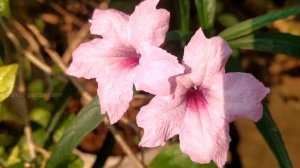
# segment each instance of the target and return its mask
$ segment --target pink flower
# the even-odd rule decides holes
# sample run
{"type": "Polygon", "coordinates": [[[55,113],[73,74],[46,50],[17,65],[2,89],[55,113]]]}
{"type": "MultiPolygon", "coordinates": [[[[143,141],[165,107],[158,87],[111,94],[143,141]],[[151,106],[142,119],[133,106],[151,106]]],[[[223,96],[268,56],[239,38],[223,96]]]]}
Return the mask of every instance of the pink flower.
{"type": "Polygon", "coordinates": [[[174,93],[167,96],[155,96],[147,106],[142,107],[137,117],[137,124],[144,129],[144,135],[140,143],[141,146],[150,147],[154,147],[164,145],[166,140],[179,133],[180,146],[181,150],[188,155],[193,161],[201,163],[209,163],[212,159],[219,167],[223,167],[226,161],[229,143],[230,141],[228,123],[239,117],[245,117],[256,121],[260,119],[262,115],[262,108],[261,101],[270,90],[263,85],[250,74],[244,73],[225,73],[224,67],[231,51],[227,43],[219,37],[214,37],[210,39],[206,38],[200,28],[185,48],[184,53],[183,63],[186,68],[185,73],[176,77],[172,84],[175,89],[174,93]]]}
{"type": "Polygon", "coordinates": [[[95,10],[91,21],[91,33],[102,36],[102,38],[97,38],[89,42],[81,44],[73,53],[73,60],[67,71],[68,74],[78,77],[83,77],[89,79],[96,78],[98,85],[98,95],[100,100],[101,112],[103,113],[107,112],[111,123],[117,122],[124,113],[128,107],[133,95],[132,89],[134,84],[137,89],[159,95],[166,95],[170,93],[171,89],[168,79],[172,76],[183,73],[184,69],[175,57],[158,47],[163,43],[168,29],[169,19],[169,12],[163,9],[156,9],[159,0],[145,0],[136,7],[134,12],[130,16],[116,10],[111,9],[107,10],[95,10]]]}

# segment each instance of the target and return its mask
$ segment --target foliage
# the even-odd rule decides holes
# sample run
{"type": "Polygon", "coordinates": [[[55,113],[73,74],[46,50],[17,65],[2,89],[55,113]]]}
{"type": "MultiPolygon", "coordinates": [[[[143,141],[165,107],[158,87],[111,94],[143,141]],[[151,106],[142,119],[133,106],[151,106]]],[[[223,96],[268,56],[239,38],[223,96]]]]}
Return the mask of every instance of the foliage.
{"type": "Polygon", "coordinates": [[[17,64],[12,64],[14,65],[1,66],[0,69],[0,84],[1,88],[0,91],[0,102],[7,98],[11,93],[13,89],[16,77],[18,66],[17,64]]]}
{"type": "Polygon", "coordinates": [[[179,168],[183,168],[187,167],[192,168],[217,168],[215,167],[217,166],[212,163],[203,165],[194,163],[190,159],[187,155],[183,154],[179,148],[179,145],[173,145],[169,146],[160,152],[152,161],[149,165],[149,168],[175,168],[173,167],[179,168]]]}

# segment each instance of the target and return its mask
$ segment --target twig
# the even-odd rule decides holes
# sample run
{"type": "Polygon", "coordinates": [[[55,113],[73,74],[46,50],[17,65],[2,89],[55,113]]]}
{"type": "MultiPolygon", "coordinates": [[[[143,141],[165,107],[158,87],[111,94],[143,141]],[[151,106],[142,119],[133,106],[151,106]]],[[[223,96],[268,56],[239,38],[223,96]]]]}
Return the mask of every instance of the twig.
{"type": "Polygon", "coordinates": [[[89,35],[89,31],[90,25],[91,24],[87,23],[82,26],[82,27],[74,37],[71,41],[71,43],[69,44],[62,57],[63,61],[65,64],[69,64],[72,57],[72,53],[77,46],[81,43],[83,39],[89,35]]]}
{"type": "Polygon", "coordinates": [[[33,50],[34,52],[38,53],[39,51],[39,45],[31,34],[16,20],[15,19],[11,19],[11,22],[14,26],[20,33],[25,39],[33,50]]]}
{"type": "MultiPolygon", "coordinates": [[[[65,73],[67,69],[67,66],[63,63],[62,59],[58,53],[50,48],[50,45],[48,41],[39,31],[37,27],[31,24],[28,24],[27,26],[32,32],[35,36],[44,49],[53,61],[58,65],[61,70],[65,73]]],[[[91,97],[88,93],[78,81],[72,77],[70,77],[70,80],[79,91],[82,97],[84,98],[85,102],[90,102],[92,99],[92,95],[91,97]]]]}
{"type": "Polygon", "coordinates": [[[35,151],[43,155],[44,159],[42,162],[40,167],[43,168],[45,168],[48,160],[50,158],[51,154],[52,153],[36,145],[34,145],[34,147],[35,151]]]}
{"type": "Polygon", "coordinates": [[[53,72],[50,66],[49,66],[38,59],[31,53],[29,51],[25,50],[24,53],[25,57],[35,65],[47,74],[52,75],[53,73],[53,72]]]}
{"type": "Polygon", "coordinates": [[[79,19],[73,15],[71,14],[56,3],[55,2],[51,2],[50,0],[49,4],[51,7],[63,16],[66,22],[72,22],[76,24],[76,25],[81,27],[84,23],[79,19]]]}
{"type": "Polygon", "coordinates": [[[28,144],[29,153],[31,157],[32,160],[33,158],[33,161],[36,157],[36,155],[34,145],[32,136],[32,132],[31,128],[29,124],[26,124],[25,128],[24,126],[24,130],[27,146],[28,144]]]}
{"type": "Polygon", "coordinates": [[[124,151],[131,159],[136,166],[138,168],[144,168],[144,164],[143,166],[142,164],[137,158],[129,147],[125,140],[123,139],[121,135],[116,129],[114,126],[110,125],[107,117],[105,117],[104,120],[105,123],[107,124],[109,129],[114,136],[115,139],[122,148],[124,151]]]}
{"type": "MultiPolygon", "coordinates": [[[[81,43],[83,39],[89,35],[89,31],[90,25],[91,24],[87,23],[82,26],[82,27],[74,37],[71,41],[71,42],[68,46],[68,47],[65,51],[65,52],[62,57],[64,63],[68,65],[70,62],[72,55],[72,53],[77,46],[81,43]]],[[[111,0],[105,0],[102,2],[97,6],[96,4],[92,5],[93,7],[101,9],[106,9],[108,8],[110,3],[111,3],[111,0]]],[[[93,1],[89,1],[87,2],[91,2],[93,1]]]]}
{"type": "Polygon", "coordinates": [[[7,26],[5,22],[4,22],[2,18],[0,18],[0,24],[4,31],[5,31],[6,35],[12,42],[14,44],[17,51],[21,52],[21,48],[20,50],[21,47],[20,43],[16,36],[13,34],[7,26]]]}
{"type": "Polygon", "coordinates": [[[46,157],[46,159],[50,158],[51,154],[52,153],[48,151],[43,148],[39,147],[38,145],[34,144],[34,147],[35,151],[43,155],[45,159],[46,157]]]}
{"type": "Polygon", "coordinates": [[[43,36],[35,25],[29,24],[27,26],[35,36],[40,44],[41,44],[44,49],[54,62],[64,71],[66,71],[67,67],[66,66],[61,60],[61,58],[57,52],[51,49],[50,45],[47,39],[43,36]]]}

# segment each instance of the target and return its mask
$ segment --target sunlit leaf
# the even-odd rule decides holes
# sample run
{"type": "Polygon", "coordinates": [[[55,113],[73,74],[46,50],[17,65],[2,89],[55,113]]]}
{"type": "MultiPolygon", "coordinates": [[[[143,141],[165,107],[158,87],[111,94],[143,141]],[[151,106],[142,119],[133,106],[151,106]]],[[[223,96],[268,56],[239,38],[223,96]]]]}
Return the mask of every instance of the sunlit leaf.
{"type": "Polygon", "coordinates": [[[0,0],[0,16],[9,16],[10,15],[9,0],[0,0]]]}
{"type": "Polygon", "coordinates": [[[7,165],[8,166],[13,165],[19,162],[21,162],[21,160],[19,156],[20,154],[20,147],[17,145],[13,147],[9,156],[6,163],[7,165]]]}
{"type": "Polygon", "coordinates": [[[11,93],[14,87],[15,80],[17,72],[18,66],[19,65],[13,64],[12,65],[8,65],[2,66],[0,68],[0,102],[7,98],[11,93]]]}
{"type": "Polygon", "coordinates": [[[36,107],[38,108],[35,108],[31,111],[30,116],[30,120],[35,122],[39,124],[40,125],[45,128],[48,125],[51,115],[50,111],[49,111],[46,109],[40,107],[36,107]]]}
{"type": "Polygon", "coordinates": [[[46,168],[52,168],[56,167],[65,160],[69,157],[73,150],[81,141],[85,136],[87,134],[95,128],[103,119],[103,115],[101,115],[99,111],[100,111],[98,100],[98,98],[94,98],[91,103],[90,103],[83,108],[82,109],[74,121],[70,126],[70,127],[66,129],[61,139],[54,149],[53,153],[47,163],[47,164],[46,168]]]}
{"type": "Polygon", "coordinates": [[[292,165],[290,160],[286,149],[284,143],[282,139],[279,131],[275,123],[272,118],[268,108],[266,104],[264,104],[264,112],[262,117],[256,124],[257,127],[260,132],[269,146],[272,151],[276,157],[279,164],[281,168],[292,168],[292,165]]]}
{"type": "Polygon", "coordinates": [[[274,53],[281,53],[300,57],[300,36],[295,36],[290,34],[277,32],[268,32],[266,33],[260,33],[248,35],[234,40],[229,41],[229,43],[232,48],[236,48],[253,50],[264,51],[274,53]]]}
{"type": "Polygon", "coordinates": [[[278,11],[269,13],[252,19],[247,20],[226,29],[219,34],[222,37],[226,40],[231,40],[236,38],[241,37],[250,33],[271,23],[277,20],[285,18],[289,16],[299,14],[300,12],[300,6],[296,6],[294,7],[293,7],[278,11]]]}
{"type": "Polygon", "coordinates": [[[195,0],[195,2],[197,10],[198,17],[200,25],[204,30],[211,29],[213,26],[215,16],[216,8],[216,0],[195,0]]]}
{"type": "Polygon", "coordinates": [[[212,162],[208,164],[198,164],[193,162],[187,155],[183,154],[179,147],[179,145],[173,145],[169,146],[158,154],[152,161],[149,166],[149,168],[175,168],[173,167],[180,168],[216,168],[216,165],[213,163],[212,162]]]}

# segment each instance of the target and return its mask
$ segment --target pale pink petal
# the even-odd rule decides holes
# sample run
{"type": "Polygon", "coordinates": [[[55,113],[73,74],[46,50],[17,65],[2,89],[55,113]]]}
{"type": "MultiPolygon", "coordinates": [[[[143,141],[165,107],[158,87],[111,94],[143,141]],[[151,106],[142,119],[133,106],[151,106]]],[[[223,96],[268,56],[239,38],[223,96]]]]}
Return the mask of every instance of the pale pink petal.
{"type": "Polygon", "coordinates": [[[137,116],[137,122],[138,126],[144,129],[144,134],[141,140],[139,145],[146,147],[155,147],[165,145],[165,141],[177,134],[179,134],[180,129],[183,122],[186,106],[186,102],[184,97],[177,96],[173,101],[173,96],[157,96],[153,98],[149,104],[141,108],[141,109],[137,116]]]}
{"type": "Polygon", "coordinates": [[[127,27],[129,16],[117,10],[111,9],[106,10],[102,10],[96,9],[93,14],[91,21],[90,19],[91,26],[90,30],[92,34],[100,35],[104,38],[115,40],[121,40],[125,42],[127,41],[127,27]]]}
{"type": "Polygon", "coordinates": [[[129,106],[129,104],[132,99],[133,91],[132,92],[133,84],[133,77],[135,69],[133,65],[137,63],[133,58],[133,60],[126,58],[121,58],[117,63],[111,64],[108,70],[103,74],[97,78],[98,86],[98,96],[99,96],[101,112],[104,113],[106,112],[108,114],[111,125],[112,124],[116,123],[122,116],[126,111],[129,106]]]}
{"type": "Polygon", "coordinates": [[[110,55],[111,48],[111,44],[106,42],[101,39],[95,39],[91,41],[81,44],[73,53],[73,59],[69,67],[68,68],[66,74],[78,77],[83,77],[88,79],[92,78],[96,78],[100,73],[102,70],[102,66],[105,62],[104,63],[103,59],[106,55],[110,55]]]}
{"type": "Polygon", "coordinates": [[[139,90],[143,90],[150,93],[157,95],[165,95],[170,94],[171,90],[171,77],[183,73],[184,69],[178,62],[176,57],[157,47],[151,46],[145,48],[141,54],[142,56],[139,61],[139,65],[136,72],[135,79],[134,83],[138,91],[139,90]]]}
{"type": "Polygon", "coordinates": [[[112,43],[112,41],[99,39],[85,44],[92,45],[88,48],[84,47],[78,47],[80,52],[76,52],[73,56],[73,61],[71,65],[68,70],[68,73],[75,76],[89,78],[97,78],[98,86],[98,93],[100,101],[101,112],[106,113],[107,111],[111,123],[116,123],[124,113],[128,107],[129,103],[132,98],[133,77],[135,72],[135,69],[138,64],[139,56],[133,48],[129,48],[118,43],[112,43]],[[102,44],[100,47],[97,45],[102,44]],[[96,46],[92,46],[93,43],[96,46]]]}
{"type": "Polygon", "coordinates": [[[240,73],[227,73],[223,76],[212,78],[211,83],[211,87],[205,90],[206,99],[211,106],[219,108],[218,115],[223,116],[228,123],[234,120],[239,117],[247,118],[257,122],[261,118],[262,114],[262,107],[261,102],[264,97],[270,92],[269,88],[267,88],[250,74],[246,73],[240,73]]]}
{"type": "Polygon", "coordinates": [[[225,108],[228,116],[228,120],[231,121],[239,117],[243,117],[251,119],[254,121],[258,121],[261,117],[263,111],[261,102],[270,91],[270,89],[266,87],[252,75],[248,73],[226,73],[224,77],[224,94],[225,108]]]}
{"type": "Polygon", "coordinates": [[[228,58],[231,53],[231,50],[229,46],[223,39],[219,37],[215,37],[208,39],[206,38],[201,29],[199,29],[192,38],[184,50],[183,64],[187,66],[187,70],[191,72],[191,79],[196,85],[200,85],[203,81],[209,78],[216,73],[221,72],[225,73],[224,68],[225,64],[228,58]]]}
{"type": "MultiPolygon", "coordinates": [[[[133,48],[128,47],[124,45],[118,41],[112,41],[101,39],[95,39],[91,41],[81,44],[73,53],[72,61],[70,65],[67,70],[67,74],[78,77],[83,77],[88,79],[97,77],[101,74],[108,70],[111,65],[124,59],[131,59],[138,60],[138,55],[133,48]]],[[[124,65],[119,65],[122,66],[124,65]]]]}
{"type": "Polygon", "coordinates": [[[146,0],[142,2],[137,6],[136,6],[135,10],[130,17],[129,20],[128,26],[129,38],[132,44],[135,48],[140,49],[142,45],[146,43],[148,44],[152,44],[156,46],[160,45],[164,42],[166,34],[168,30],[169,26],[169,21],[170,15],[168,11],[163,9],[156,9],[156,5],[158,4],[159,0],[146,0]]]}
{"type": "Polygon", "coordinates": [[[182,128],[179,134],[180,146],[181,150],[185,153],[195,162],[202,163],[208,163],[212,160],[220,167],[224,166],[227,159],[227,154],[229,147],[230,138],[228,125],[223,118],[219,117],[216,113],[215,109],[207,106],[206,102],[201,93],[192,93],[195,95],[190,95],[188,99],[186,112],[183,123],[182,128]]]}

